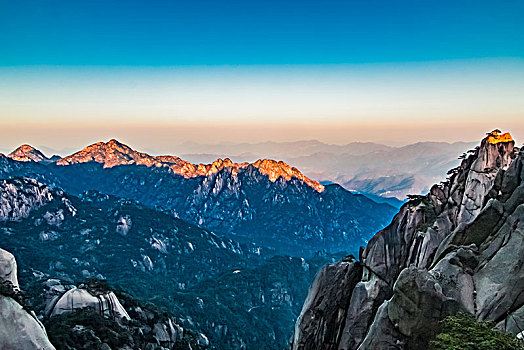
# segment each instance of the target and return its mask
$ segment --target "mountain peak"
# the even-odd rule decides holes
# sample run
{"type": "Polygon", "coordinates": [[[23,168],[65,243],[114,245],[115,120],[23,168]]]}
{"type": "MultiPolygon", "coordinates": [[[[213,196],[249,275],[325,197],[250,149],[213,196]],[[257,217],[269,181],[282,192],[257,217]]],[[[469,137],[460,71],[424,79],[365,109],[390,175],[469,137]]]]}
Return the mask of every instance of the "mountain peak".
{"type": "Polygon", "coordinates": [[[513,145],[516,144],[509,133],[502,133],[497,129],[487,134],[487,135],[481,142],[481,144],[477,152],[477,160],[472,167],[473,170],[478,171],[483,171],[486,169],[492,169],[499,168],[506,169],[512,161],[519,149],[513,145]]]}
{"type": "Polygon", "coordinates": [[[311,187],[320,192],[324,191],[324,186],[316,181],[310,179],[304,175],[296,168],[290,166],[283,161],[277,161],[270,159],[259,159],[254,163],[252,165],[259,169],[260,172],[268,176],[272,182],[276,181],[280,177],[281,177],[289,181],[293,177],[297,178],[303,181],[311,187]]]}
{"type": "Polygon", "coordinates": [[[27,144],[23,144],[14,150],[14,151],[7,155],[10,158],[17,161],[28,162],[32,161],[37,162],[48,160],[48,159],[42,152],[31,146],[27,144]]]}
{"type": "Polygon", "coordinates": [[[113,148],[128,148],[130,147],[122,143],[115,139],[111,139],[106,143],[104,144],[108,147],[113,148]]]}
{"type": "Polygon", "coordinates": [[[103,142],[98,142],[86,147],[80,151],[56,161],[58,165],[66,165],[89,162],[93,161],[103,164],[105,168],[121,165],[136,164],[153,165],[154,161],[154,158],[146,154],[135,151],[128,146],[119,142],[115,138],[105,143],[103,142]]]}

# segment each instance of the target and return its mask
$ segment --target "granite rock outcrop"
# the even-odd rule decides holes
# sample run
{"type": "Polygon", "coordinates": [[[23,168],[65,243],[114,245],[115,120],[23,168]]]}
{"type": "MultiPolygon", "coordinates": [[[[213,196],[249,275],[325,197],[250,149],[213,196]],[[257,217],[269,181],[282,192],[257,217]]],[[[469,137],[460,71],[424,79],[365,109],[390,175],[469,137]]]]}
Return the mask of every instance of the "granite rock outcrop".
{"type": "Polygon", "coordinates": [[[16,261],[13,255],[5,250],[0,249],[0,349],[19,350],[54,350],[55,348],[50,342],[47,336],[46,330],[33,311],[23,304],[23,300],[20,293],[17,277],[17,270],[16,261]]]}
{"type": "Polygon", "coordinates": [[[510,135],[494,129],[457,167],[449,172],[450,177],[445,181],[432,187],[427,196],[414,196],[402,207],[389,226],[377,233],[360,253],[359,261],[345,270],[336,265],[327,266],[319,275],[310,290],[310,294],[296,325],[292,349],[425,349],[439,330],[439,320],[461,311],[468,312],[480,320],[493,321],[503,330],[516,334],[521,331],[524,300],[524,179],[524,150],[519,150],[510,135]],[[329,334],[312,334],[319,330],[311,325],[313,321],[328,329],[342,329],[342,333],[334,343],[329,334]],[[359,281],[350,289],[342,283],[333,283],[334,278],[340,280],[360,273],[359,281]],[[347,297],[338,301],[333,297],[341,288],[347,297]],[[319,315],[314,321],[304,316],[309,314],[319,315]],[[346,318],[333,317],[341,313],[347,314],[346,318]],[[318,289],[326,291],[319,295],[318,289]]]}

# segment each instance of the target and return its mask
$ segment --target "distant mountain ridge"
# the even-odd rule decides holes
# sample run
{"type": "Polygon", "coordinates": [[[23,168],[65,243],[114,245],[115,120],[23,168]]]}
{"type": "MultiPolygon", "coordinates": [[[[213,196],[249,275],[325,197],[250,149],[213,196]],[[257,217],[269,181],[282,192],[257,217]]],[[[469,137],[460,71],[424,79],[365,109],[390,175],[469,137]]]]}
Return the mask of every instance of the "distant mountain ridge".
{"type": "Polygon", "coordinates": [[[313,140],[311,141],[285,142],[281,143],[272,142],[253,144],[240,143],[236,144],[231,143],[207,145],[192,143],[180,144],[178,152],[191,161],[207,161],[226,154],[231,158],[240,162],[258,158],[262,155],[283,160],[298,167],[307,176],[314,178],[318,181],[340,183],[345,189],[387,197],[395,197],[404,201],[407,194],[418,194],[427,192],[432,184],[445,175],[448,169],[459,164],[458,156],[475,146],[476,142],[420,142],[400,147],[394,147],[373,143],[350,143],[346,145],[331,145],[313,140]]]}
{"type": "Polygon", "coordinates": [[[238,156],[245,155],[259,155],[264,154],[269,157],[280,158],[296,157],[318,153],[360,154],[378,151],[393,149],[394,147],[372,142],[353,142],[343,145],[329,144],[316,140],[300,140],[302,141],[279,142],[270,141],[257,143],[240,143],[230,142],[211,144],[205,144],[194,142],[186,142],[175,146],[179,154],[194,154],[209,153],[211,152],[238,156]]]}
{"type": "MultiPolygon", "coordinates": [[[[475,146],[475,142],[420,142],[400,147],[395,147],[369,142],[355,142],[344,145],[327,144],[316,140],[303,140],[305,141],[285,142],[238,143],[231,142],[212,144],[188,142],[172,146],[178,156],[149,156],[157,159],[148,161],[164,163],[174,168],[175,172],[182,173],[186,175],[206,173],[218,159],[226,163],[228,159],[238,167],[245,163],[255,163],[259,159],[278,159],[297,167],[305,178],[322,183],[327,182],[338,183],[348,190],[387,198],[392,197],[404,201],[407,194],[417,194],[426,193],[431,185],[443,177],[448,169],[459,164],[458,156],[475,146]]],[[[62,159],[71,160],[73,154],[62,159]]],[[[57,160],[56,156],[51,160],[57,160]]],[[[312,186],[318,186],[315,182],[312,186]]],[[[219,163],[214,165],[220,167],[219,163]]]]}
{"type": "MultiPolygon", "coordinates": [[[[217,159],[210,164],[194,164],[175,156],[163,155],[165,156],[154,156],[136,151],[114,139],[105,143],[99,142],[91,145],[78,152],[55,161],[57,165],[69,165],[89,162],[92,161],[103,164],[104,168],[108,168],[120,165],[144,165],[148,167],[167,167],[174,173],[189,178],[208,175],[215,173],[225,168],[231,168],[233,173],[237,173],[241,169],[251,165],[259,169],[261,173],[269,176],[270,180],[274,182],[280,177],[290,180],[292,177],[300,179],[313,188],[320,192],[325,189],[321,184],[306,177],[297,169],[288,165],[281,161],[277,161],[269,159],[259,159],[253,163],[233,163],[229,158],[221,159],[217,159]]],[[[34,157],[30,159],[38,162],[45,158],[34,157]]],[[[32,149],[36,152],[42,152],[32,149]]]]}

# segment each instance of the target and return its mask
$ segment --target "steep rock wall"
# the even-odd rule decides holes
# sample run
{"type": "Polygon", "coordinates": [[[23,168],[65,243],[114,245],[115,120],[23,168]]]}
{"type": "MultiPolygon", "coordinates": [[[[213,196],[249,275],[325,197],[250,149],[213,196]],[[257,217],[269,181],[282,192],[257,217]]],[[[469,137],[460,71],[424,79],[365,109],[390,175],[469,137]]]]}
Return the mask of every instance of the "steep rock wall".
{"type": "Polygon", "coordinates": [[[461,311],[467,311],[482,320],[494,321],[507,331],[517,333],[522,324],[517,324],[522,318],[524,299],[523,241],[524,237],[524,152],[519,152],[510,136],[493,131],[464,159],[459,167],[451,170],[449,179],[432,187],[428,196],[416,196],[403,206],[388,227],[376,234],[366,247],[361,250],[359,265],[363,266],[360,280],[351,290],[336,280],[344,280],[344,274],[349,274],[336,265],[328,266],[317,276],[301,315],[297,321],[292,349],[427,349],[428,343],[438,330],[439,321],[446,316],[461,311]],[[326,342],[328,334],[312,336],[318,329],[313,324],[321,324],[328,329],[343,329],[335,344],[326,342]],[[348,299],[333,302],[333,296],[341,288],[348,299]],[[308,314],[319,315],[314,321],[304,318],[308,314]],[[346,313],[344,320],[332,316],[339,313],[346,313]],[[326,290],[321,295],[317,290],[326,290]]]}

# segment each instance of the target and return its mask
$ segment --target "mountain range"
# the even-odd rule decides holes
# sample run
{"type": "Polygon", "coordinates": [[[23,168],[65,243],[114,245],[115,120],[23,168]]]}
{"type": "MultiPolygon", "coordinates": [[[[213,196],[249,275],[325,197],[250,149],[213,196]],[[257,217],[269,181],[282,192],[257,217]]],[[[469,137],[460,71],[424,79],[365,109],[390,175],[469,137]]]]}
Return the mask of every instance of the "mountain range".
{"type": "MultiPolygon", "coordinates": [[[[389,204],[399,207],[405,200],[407,194],[419,194],[426,193],[432,184],[445,176],[447,170],[459,164],[458,156],[475,146],[476,142],[420,142],[399,147],[394,147],[372,142],[354,142],[343,145],[328,144],[315,140],[303,140],[305,141],[285,142],[238,143],[231,142],[212,144],[189,142],[173,145],[172,149],[184,159],[193,163],[212,163],[219,158],[223,159],[228,158],[240,163],[251,162],[266,158],[282,160],[299,168],[307,177],[315,179],[323,184],[336,183],[351,191],[368,195],[374,195],[380,198],[393,198],[401,201],[388,201],[389,204]]],[[[50,148],[43,147],[47,154],[54,151],[50,148]]],[[[55,161],[59,156],[52,156],[55,161]]]]}
{"type": "MultiPolygon", "coordinates": [[[[515,333],[514,319],[522,319],[520,294],[522,278],[520,268],[521,252],[522,156],[509,135],[493,132],[448,172],[449,179],[430,188],[429,195],[412,195],[391,221],[396,209],[334,184],[321,184],[285,162],[267,159],[238,163],[224,157],[207,164],[194,164],[175,156],[154,156],[136,151],[118,141],[98,142],[68,156],[47,158],[43,153],[26,144],[0,159],[0,233],[4,250],[0,250],[0,286],[1,311],[11,313],[18,321],[1,331],[23,334],[10,343],[15,349],[125,349],[140,348],[165,349],[284,349],[292,342],[293,349],[338,349],[425,348],[439,330],[439,320],[462,310],[482,319],[492,320],[507,331],[515,333]],[[510,268],[512,273],[503,277],[502,266],[510,268]]],[[[431,151],[417,159],[432,159],[431,151]]]]}
{"type": "Polygon", "coordinates": [[[193,164],[175,156],[152,156],[134,150],[115,140],[93,144],[74,154],[55,160],[43,158],[41,152],[25,144],[6,156],[0,156],[0,177],[27,176],[49,185],[61,188],[73,195],[79,195],[88,190],[95,190],[103,193],[136,200],[147,206],[165,211],[175,216],[241,242],[251,243],[277,250],[281,253],[307,255],[323,249],[330,251],[354,251],[368,239],[373,232],[388,223],[395,210],[392,206],[375,202],[360,194],[354,194],[335,184],[323,185],[305,176],[296,168],[279,161],[260,159],[252,163],[234,163],[229,158],[219,159],[209,164],[193,164]],[[295,245],[297,238],[302,242],[300,246],[295,245]]]}

